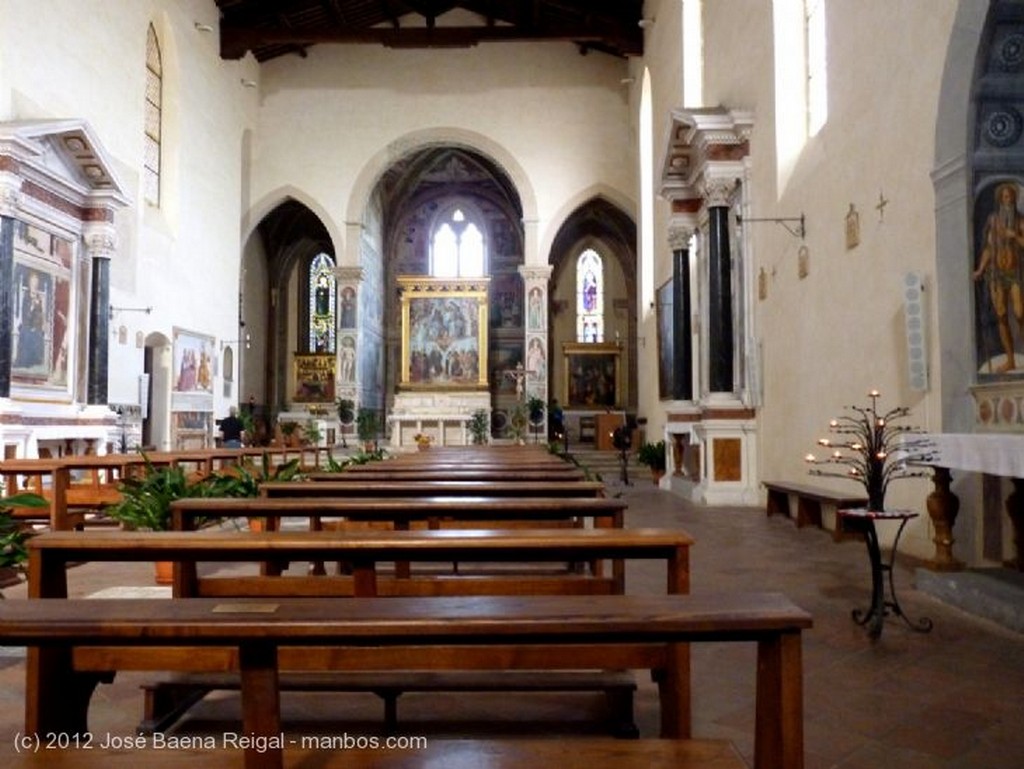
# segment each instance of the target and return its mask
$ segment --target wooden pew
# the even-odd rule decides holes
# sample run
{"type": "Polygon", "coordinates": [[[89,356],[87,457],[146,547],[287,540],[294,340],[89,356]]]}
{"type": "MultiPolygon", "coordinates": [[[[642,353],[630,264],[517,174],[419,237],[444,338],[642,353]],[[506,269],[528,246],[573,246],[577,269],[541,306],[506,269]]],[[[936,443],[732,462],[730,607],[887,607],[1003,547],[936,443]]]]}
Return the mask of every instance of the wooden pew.
{"type": "MultiPolygon", "coordinates": [[[[62,598],[67,596],[67,564],[80,561],[124,561],[175,560],[174,597],[272,597],[349,596],[605,594],[625,592],[625,559],[653,559],[666,562],[666,592],[685,593],[688,589],[688,554],[692,540],[683,532],[651,529],[568,529],[552,531],[484,531],[356,532],[343,535],[330,532],[285,532],[254,534],[246,532],[115,532],[49,533],[34,539],[30,547],[29,590],[30,598],[62,598]],[[200,576],[200,562],[258,562],[279,558],[290,560],[344,559],[352,565],[352,576],[200,576]],[[558,573],[515,570],[511,572],[401,575],[382,573],[379,568],[390,562],[485,564],[599,563],[606,558],[617,565],[609,576],[600,570],[558,573]]],[[[610,726],[617,735],[635,736],[632,702],[633,676],[609,668],[590,671],[578,669],[575,658],[550,658],[543,674],[533,670],[474,673],[460,668],[474,665],[470,657],[445,662],[419,661],[414,672],[385,674],[360,671],[327,675],[291,674],[287,687],[308,690],[371,691],[385,701],[385,726],[393,731],[397,722],[397,698],[405,691],[597,691],[605,693],[610,707],[610,726]]],[[[237,678],[209,673],[209,669],[231,669],[224,650],[206,650],[202,662],[193,650],[178,670],[207,672],[157,680],[144,686],[146,700],[141,731],[161,731],[212,689],[237,688],[237,678]]],[[[137,649],[126,654],[103,653],[97,669],[149,668],[137,649]]],[[[298,670],[307,670],[308,661],[302,661],[298,670]]]]}
{"type": "Polygon", "coordinates": [[[313,518],[335,517],[361,521],[391,522],[395,529],[407,529],[416,521],[433,529],[457,523],[478,528],[481,522],[508,521],[530,521],[537,525],[554,526],[570,522],[581,525],[585,518],[592,520],[595,526],[622,528],[627,504],[622,499],[608,498],[495,497],[462,497],[432,496],[427,497],[345,498],[197,498],[178,500],[171,504],[173,529],[180,531],[195,529],[197,520],[216,518],[264,518],[273,529],[279,519],[288,517],[313,518]]]}
{"type": "MultiPolygon", "coordinates": [[[[562,481],[587,480],[584,470],[569,466],[565,469],[530,469],[520,470],[513,467],[438,465],[415,467],[380,462],[357,466],[343,471],[337,475],[344,475],[351,479],[370,480],[384,478],[395,480],[455,480],[478,481],[562,481]]],[[[321,479],[320,474],[310,474],[315,479],[321,479]]]]}
{"type": "MultiPolygon", "coordinates": [[[[500,644],[545,651],[584,645],[612,651],[622,645],[653,644],[666,645],[666,689],[687,691],[688,666],[676,663],[685,658],[689,642],[755,642],[757,646],[756,684],[755,759],[756,769],[803,769],[803,740],[801,633],[812,625],[810,616],[778,594],[710,594],[698,596],[550,596],[453,598],[449,597],[255,600],[202,599],[161,601],[129,599],[8,601],[0,603],[0,644],[29,646],[38,664],[29,668],[26,690],[26,734],[87,733],[88,704],[97,676],[74,668],[72,649],[83,646],[235,648],[241,674],[242,734],[263,738],[245,749],[245,769],[280,769],[284,764],[279,705],[279,649],[326,646],[350,649],[407,646],[458,651],[500,644]]],[[[667,736],[689,738],[688,730],[667,736]]]]}
{"type": "Polygon", "coordinates": [[[605,487],[603,483],[594,481],[507,481],[451,480],[406,480],[349,478],[347,473],[335,473],[328,479],[321,473],[314,483],[299,481],[271,481],[260,484],[260,495],[266,497],[358,497],[471,496],[502,497],[506,496],[563,497],[603,497],[605,487]]]}

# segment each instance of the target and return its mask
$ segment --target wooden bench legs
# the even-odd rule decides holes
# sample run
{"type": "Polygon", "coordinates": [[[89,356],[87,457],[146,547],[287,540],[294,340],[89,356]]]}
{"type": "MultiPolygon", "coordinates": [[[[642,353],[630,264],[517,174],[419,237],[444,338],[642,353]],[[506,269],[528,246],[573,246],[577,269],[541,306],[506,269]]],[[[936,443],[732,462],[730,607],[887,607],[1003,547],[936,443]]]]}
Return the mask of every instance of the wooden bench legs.
{"type": "Polygon", "coordinates": [[[803,766],[802,665],[801,637],[799,633],[788,633],[769,640],[761,640],[758,644],[754,769],[791,769],[803,766]]]}

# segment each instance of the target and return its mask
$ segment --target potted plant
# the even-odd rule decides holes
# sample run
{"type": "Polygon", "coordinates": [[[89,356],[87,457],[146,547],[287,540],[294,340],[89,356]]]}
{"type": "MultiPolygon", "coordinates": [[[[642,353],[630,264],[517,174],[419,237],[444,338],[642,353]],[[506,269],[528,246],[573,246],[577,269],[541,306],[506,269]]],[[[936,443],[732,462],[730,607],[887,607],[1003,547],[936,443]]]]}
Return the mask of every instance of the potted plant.
{"type": "Polygon", "coordinates": [[[342,446],[347,448],[346,436],[355,419],[355,402],[347,398],[338,398],[336,402],[338,416],[341,429],[342,446]]]}
{"type": "MultiPolygon", "coordinates": [[[[211,483],[207,478],[191,482],[183,468],[174,466],[156,467],[147,460],[144,475],[125,478],[120,485],[121,500],[108,508],[107,514],[128,530],[166,531],[171,528],[171,502],[181,498],[210,496],[211,483]]],[[[157,584],[166,584],[170,579],[166,563],[157,563],[157,584]]]]}
{"type": "Polygon", "coordinates": [[[468,427],[473,445],[485,445],[488,441],[490,430],[490,419],[485,409],[478,409],[472,413],[468,423],[468,427]]]}
{"type": "Polygon", "coordinates": [[[666,444],[664,439],[653,443],[649,442],[644,442],[639,448],[637,452],[637,461],[641,464],[645,465],[649,467],[655,484],[657,484],[666,471],[667,458],[666,457],[666,444]]]}
{"type": "Polygon", "coordinates": [[[20,493],[0,499],[0,588],[15,584],[20,581],[27,555],[26,543],[29,534],[10,513],[10,507],[27,507],[38,508],[47,507],[50,502],[35,493],[20,493]]]}
{"type": "Polygon", "coordinates": [[[429,449],[433,440],[431,436],[423,433],[418,433],[413,436],[419,450],[422,451],[429,449]]]}
{"type": "Polygon", "coordinates": [[[285,421],[280,423],[279,427],[282,435],[283,441],[286,446],[295,446],[298,440],[297,433],[299,426],[298,422],[290,421],[285,421]]]}
{"type": "Polygon", "coordinates": [[[305,443],[312,446],[318,446],[323,436],[317,421],[313,419],[309,419],[303,428],[302,434],[302,438],[305,443]]]}
{"type": "Polygon", "coordinates": [[[357,435],[363,446],[365,451],[370,451],[374,450],[379,428],[379,421],[377,413],[375,409],[364,407],[358,409],[356,419],[357,435]]]}
{"type": "Polygon", "coordinates": [[[517,403],[513,409],[509,420],[510,426],[510,430],[514,443],[521,445],[525,444],[525,438],[528,425],[528,419],[526,411],[521,403],[517,403]]]}

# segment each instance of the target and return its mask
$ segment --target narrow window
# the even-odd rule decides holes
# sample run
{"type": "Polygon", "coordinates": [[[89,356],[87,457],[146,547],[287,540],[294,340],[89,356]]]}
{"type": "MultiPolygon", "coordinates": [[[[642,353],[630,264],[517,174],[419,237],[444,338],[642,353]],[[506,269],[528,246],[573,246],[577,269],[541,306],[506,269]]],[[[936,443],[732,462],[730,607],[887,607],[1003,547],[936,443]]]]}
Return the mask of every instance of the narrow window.
{"type": "Polygon", "coordinates": [[[481,227],[469,218],[461,208],[455,207],[437,219],[431,242],[430,274],[436,277],[479,277],[485,274],[486,265],[484,235],[481,227]]]}
{"type": "Polygon", "coordinates": [[[577,338],[579,342],[590,343],[604,341],[603,292],[604,279],[602,259],[594,249],[587,249],[578,257],[576,278],[577,288],[577,338]]]}
{"type": "Polygon", "coordinates": [[[319,353],[335,353],[336,280],[333,272],[334,262],[327,254],[322,253],[314,257],[310,264],[308,276],[309,290],[309,314],[308,318],[309,336],[309,351],[319,353]]]}
{"type": "Polygon", "coordinates": [[[143,188],[145,201],[154,206],[160,206],[161,143],[162,103],[162,63],[159,43],[154,27],[150,25],[147,33],[146,66],[144,158],[143,188]]]}
{"type": "Polygon", "coordinates": [[[827,47],[826,16],[826,0],[805,0],[805,23],[807,90],[807,136],[815,136],[825,124],[828,116],[827,47]]]}

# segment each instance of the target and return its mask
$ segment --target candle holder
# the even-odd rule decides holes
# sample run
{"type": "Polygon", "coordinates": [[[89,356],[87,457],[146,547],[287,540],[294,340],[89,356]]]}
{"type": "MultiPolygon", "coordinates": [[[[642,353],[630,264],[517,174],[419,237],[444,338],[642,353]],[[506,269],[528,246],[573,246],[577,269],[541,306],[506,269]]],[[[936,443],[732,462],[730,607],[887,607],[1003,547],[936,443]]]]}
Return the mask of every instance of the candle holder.
{"type": "Polygon", "coordinates": [[[819,458],[813,453],[806,455],[805,460],[813,466],[809,472],[813,475],[839,477],[856,481],[864,487],[868,497],[868,510],[883,512],[886,492],[890,482],[900,479],[927,476],[927,470],[919,465],[927,465],[934,456],[933,447],[927,439],[920,428],[900,423],[909,416],[909,408],[898,406],[882,413],[878,411],[879,390],[871,390],[868,394],[870,406],[853,405],[845,407],[847,413],[830,421],[829,430],[836,438],[820,438],[817,443],[831,452],[828,456],[819,458]]]}

